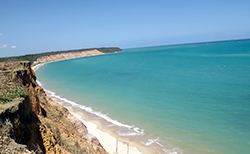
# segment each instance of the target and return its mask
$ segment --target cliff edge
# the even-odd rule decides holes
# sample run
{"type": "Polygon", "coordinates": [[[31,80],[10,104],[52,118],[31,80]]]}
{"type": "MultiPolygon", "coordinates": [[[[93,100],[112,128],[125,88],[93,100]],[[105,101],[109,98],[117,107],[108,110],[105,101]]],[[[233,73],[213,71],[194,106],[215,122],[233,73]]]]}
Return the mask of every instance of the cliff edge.
{"type": "Polygon", "coordinates": [[[88,133],[86,126],[79,120],[71,114],[67,109],[53,101],[36,82],[36,76],[34,72],[31,68],[31,63],[27,61],[18,61],[14,62],[6,62],[0,63],[0,77],[1,81],[0,86],[0,153],[59,153],[90,154],[94,153],[103,154],[108,154],[99,142],[97,138],[88,133]]]}
{"type": "Polygon", "coordinates": [[[84,57],[91,56],[106,54],[96,49],[92,49],[94,50],[90,50],[78,52],[75,52],[61,53],[50,55],[44,56],[37,58],[35,62],[33,63],[35,64],[40,63],[44,63],[49,62],[62,60],[69,59],[84,57]]]}

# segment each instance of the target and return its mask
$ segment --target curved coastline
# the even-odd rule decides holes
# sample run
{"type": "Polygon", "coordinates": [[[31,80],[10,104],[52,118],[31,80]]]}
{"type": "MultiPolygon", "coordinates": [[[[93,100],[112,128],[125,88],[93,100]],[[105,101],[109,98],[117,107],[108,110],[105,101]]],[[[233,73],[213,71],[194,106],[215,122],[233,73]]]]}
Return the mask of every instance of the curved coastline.
{"type": "MultiPolygon", "coordinates": [[[[88,110],[92,110],[92,109],[85,107],[79,105],[73,102],[66,99],[67,98],[62,98],[54,93],[44,88],[39,80],[37,80],[37,82],[53,100],[55,102],[63,106],[68,109],[70,113],[80,120],[86,126],[90,134],[96,136],[101,143],[107,152],[112,153],[116,152],[116,148],[118,153],[125,153],[129,152],[135,154],[142,154],[141,151],[143,151],[143,153],[149,152],[147,148],[147,150],[140,148],[140,151],[135,145],[134,147],[132,143],[130,146],[127,142],[125,145],[124,141],[120,141],[120,145],[117,138],[112,135],[114,134],[107,133],[100,129],[100,125],[98,125],[95,123],[91,121],[87,121],[86,119],[88,111],[88,110]],[[85,110],[85,114],[81,113],[85,110]],[[118,143],[118,147],[117,148],[117,143],[118,143]],[[78,110],[81,109],[81,111],[78,110]]],[[[104,53],[98,51],[94,51],[94,53],[89,52],[88,54],[84,54],[84,56],[80,55],[73,57],[72,56],[68,57],[64,55],[65,59],[59,58],[60,59],[52,58],[50,56],[43,58],[42,56],[39,61],[34,62],[35,65],[31,68],[35,71],[36,71],[41,67],[46,64],[52,62],[64,60],[84,57],[93,56],[103,55],[104,53]]],[[[130,127],[130,126],[119,123],[120,124],[126,127],[130,127]]],[[[58,55],[54,57],[62,57],[58,55]]],[[[103,116],[100,113],[99,116],[103,116]]],[[[71,55],[73,54],[68,54],[71,55]]]]}
{"type": "MultiPolygon", "coordinates": [[[[92,111],[92,109],[87,107],[82,106],[75,103],[59,96],[54,94],[55,93],[45,89],[45,92],[49,95],[50,95],[54,102],[55,102],[63,106],[68,109],[70,113],[80,120],[87,128],[89,133],[97,138],[106,151],[110,153],[114,153],[116,149],[116,142],[118,142],[117,152],[120,153],[127,153],[128,144],[125,140],[119,139],[111,132],[106,132],[105,130],[107,129],[102,129],[103,125],[102,121],[101,123],[97,121],[99,120],[93,121],[92,117],[98,117],[92,113],[87,111],[92,111]]],[[[130,153],[136,154],[140,154],[149,152],[149,151],[142,148],[137,148],[137,146],[132,143],[132,144],[129,145],[129,149],[130,153]]]]}
{"type": "MultiPolygon", "coordinates": [[[[53,92],[47,90],[43,87],[47,94],[50,95],[53,100],[67,108],[72,114],[80,120],[87,126],[88,130],[92,135],[96,136],[105,149],[110,153],[118,152],[121,153],[131,153],[135,154],[150,153],[150,154],[157,153],[167,153],[176,154],[176,152],[171,150],[171,151],[167,150],[165,151],[160,143],[155,139],[146,138],[143,134],[143,130],[140,129],[133,126],[126,125],[119,122],[110,118],[106,115],[93,111],[91,108],[80,105],[74,102],[68,100],[57,95],[53,92]]],[[[38,70],[41,67],[48,62],[42,63],[33,66],[34,71],[38,70]]],[[[38,80],[38,84],[42,87],[42,85],[38,80]]],[[[74,58],[80,58],[79,56],[74,58]]],[[[71,57],[66,59],[72,59],[71,57]]],[[[67,60],[65,59],[59,59],[62,60],[67,60]]],[[[97,56],[97,54],[92,55],[97,56]]],[[[49,62],[54,62],[53,60],[49,62]]]]}

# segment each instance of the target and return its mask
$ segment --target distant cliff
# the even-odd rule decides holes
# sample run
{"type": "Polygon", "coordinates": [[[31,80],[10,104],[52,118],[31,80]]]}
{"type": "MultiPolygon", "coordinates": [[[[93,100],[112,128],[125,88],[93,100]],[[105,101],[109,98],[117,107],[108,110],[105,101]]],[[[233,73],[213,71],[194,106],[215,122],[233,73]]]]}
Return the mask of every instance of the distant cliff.
{"type": "Polygon", "coordinates": [[[50,55],[40,57],[35,60],[37,61],[34,61],[34,64],[38,63],[42,63],[56,61],[60,60],[71,59],[75,58],[91,56],[100,55],[104,54],[104,53],[97,50],[98,49],[92,49],[94,50],[90,50],[78,52],[73,52],[61,53],[50,55]]]}
{"type": "MultiPolygon", "coordinates": [[[[93,51],[98,51],[102,54],[113,53],[117,52],[121,52],[123,50],[117,47],[103,47],[101,48],[95,48],[81,49],[73,50],[59,51],[47,52],[35,54],[29,54],[21,56],[8,57],[4,57],[0,58],[0,62],[13,61],[29,61],[33,63],[35,61],[39,58],[42,57],[49,57],[53,55],[69,55],[70,57],[70,53],[74,53],[75,54],[80,53],[84,54],[84,52],[93,51]]],[[[81,54],[79,54],[77,55],[81,57],[81,54]]],[[[79,57],[75,57],[73,58],[77,58],[79,57]]],[[[67,59],[69,59],[68,57],[67,59]]]]}
{"type": "Polygon", "coordinates": [[[27,61],[18,61],[14,62],[4,62],[0,63],[0,81],[1,79],[0,87],[0,153],[65,153],[80,154],[84,153],[89,154],[94,153],[103,154],[107,154],[99,142],[97,138],[88,133],[86,126],[79,120],[69,113],[67,109],[53,101],[36,82],[36,76],[34,72],[31,68],[31,63],[27,61]]]}

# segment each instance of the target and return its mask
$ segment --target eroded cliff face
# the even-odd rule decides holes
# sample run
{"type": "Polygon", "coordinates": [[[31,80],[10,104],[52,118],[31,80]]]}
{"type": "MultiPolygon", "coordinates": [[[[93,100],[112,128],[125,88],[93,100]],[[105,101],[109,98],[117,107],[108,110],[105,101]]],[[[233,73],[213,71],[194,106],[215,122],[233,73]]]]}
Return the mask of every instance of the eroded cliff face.
{"type": "Polygon", "coordinates": [[[37,60],[33,63],[37,64],[35,63],[43,63],[62,60],[68,59],[72,59],[75,58],[91,56],[100,55],[104,54],[104,53],[97,50],[98,49],[94,49],[92,50],[84,51],[80,52],[76,52],[62,53],[51,55],[41,57],[37,58],[37,60]]]}
{"type": "Polygon", "coordinates": [[[0,63],[0,77],[1,81],[0,88],[0,92],[1,96],[10,89],[20,89],[27,90],[27,94],[13,99],[11,102],[3,103],[0,102],[0,140],[1,144],[0,149],[0,153],[75,153],[84,153],[88,154],[92,153],[105,154],[107,153],[96,138],[90,135],[85,125],[70,113],[67,109],[53,101],[36,82],[36,76],[34,72],[31,68],[31,63],[26,61],[22,62],[14,62],[0,63]],[[10,124],[10,128],[6,126],[10,124]],[[12,148],[16,146],[16,150],[12,148]]]}

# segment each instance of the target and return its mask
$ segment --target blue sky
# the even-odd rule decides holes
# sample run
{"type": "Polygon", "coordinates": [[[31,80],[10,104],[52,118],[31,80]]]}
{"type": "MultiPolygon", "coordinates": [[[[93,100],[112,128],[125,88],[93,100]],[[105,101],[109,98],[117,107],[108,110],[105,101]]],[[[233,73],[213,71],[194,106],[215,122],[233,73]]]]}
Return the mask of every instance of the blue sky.
{"type": "Polygon", "coordinates": [[[250,38],[250,0],[158,0],[91,0],[68,1],[46,0],[41,1],[37,0],[0,0],[0,56],[8,56],[28,54],[52,51],[96,47],[117,46],[123,48],[128,48],[187,43],[250,38]]]}

